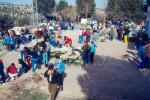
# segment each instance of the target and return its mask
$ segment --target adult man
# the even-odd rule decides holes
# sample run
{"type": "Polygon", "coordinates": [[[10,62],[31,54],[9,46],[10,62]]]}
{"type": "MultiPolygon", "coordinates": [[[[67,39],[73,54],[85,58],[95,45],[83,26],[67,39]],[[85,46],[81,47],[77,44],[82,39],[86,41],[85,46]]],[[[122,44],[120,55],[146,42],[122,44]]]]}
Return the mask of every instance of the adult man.
{"type": "Polygon", "coordinates": [[[46,77],[49,84],[48,87],[49,91],[51,94],[51,100],[55,100],[56,99],[57,89],[58,89],[60,84],[59,73],[54,69],[54,65],[52,64],[51,63],[48,67],[48,69],[45,73],[44,76],[46,77]]]}

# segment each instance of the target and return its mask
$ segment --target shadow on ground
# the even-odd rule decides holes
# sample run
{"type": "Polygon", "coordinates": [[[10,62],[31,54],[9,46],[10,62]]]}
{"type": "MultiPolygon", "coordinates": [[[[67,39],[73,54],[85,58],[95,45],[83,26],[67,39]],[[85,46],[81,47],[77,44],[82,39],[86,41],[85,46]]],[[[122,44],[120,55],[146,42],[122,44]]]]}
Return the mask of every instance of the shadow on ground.
{"type": "Polygon", "coordinates": [[[109,57],[103,56],[96,56],[95,59],[95,64],[93,65],[84,66],[83,68],[87,71],[87,74],[83,76],[78,77],[79,85],[80,83],[83,93],[87,96],[87,100],[150,100],[150,77],[142,75],[141,72],[138,71],[136,67],[132,62],[128,61],[120,60],[109,57]]]}

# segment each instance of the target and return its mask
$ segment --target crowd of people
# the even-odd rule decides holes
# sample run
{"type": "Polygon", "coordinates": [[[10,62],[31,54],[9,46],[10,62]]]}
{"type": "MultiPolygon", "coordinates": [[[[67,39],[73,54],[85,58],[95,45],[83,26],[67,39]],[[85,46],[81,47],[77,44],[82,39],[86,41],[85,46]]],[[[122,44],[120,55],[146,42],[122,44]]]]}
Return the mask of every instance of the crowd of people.
{"type": "MultiPolygon", "coordinates": [[[[44,63],[45,67],[53,66],[48,64],[51,57],[51,47],[56,48],[62,48],[65,46],[71,46],[72,44],[72,39],[66,36],[62,36],[61,31],[61,26],[59,26],[56,30],[53,25],[49,24],[47,25],[43,25],[39,27],[33,32],[30,30],[26,28],[27,29],[21,29],[22,34],[18,35],[14,32],[16,31],[11,30],[10,32],[5,32],[7,31],[0,32],[0,38],[2,42],[3,40],[3,45],[1,46],[6,46],[7,50],[9,51],[13,51],[20,52],[21,57],[18,61],[18,62],[21,66],[22,67],[17,66],[13,63],[9,66],[8,67],[6,66],[4,67],[2,59],[0,61],[0,79],[2,83],[8,82],[11,79],[15,79],[25,73],[26,73],[32,69],[33,73],[34,71],[35,73],[36,69],[41,69],[41,67],[44,63]],[[37,42],[35,46],[32,48],[26,46],[31,43],[33,41],[40,38],[44,38],[42,42],[37,42]]],[[[55,60],[53,64],[55,70],[59,73],[59,80],[60,88],[62,91],[63,87],[62,85],[63,83],[63,75],[65,70],[65,66],[64,62],[60,59],[60,54],[58,53],[56,53],[55,58],[55,60]]],[[[53,82],[53,78],[52,80],[49,80],[50,85],[51,83],[54,84],[53,82]]]]}
{"type": "MultiPolygon", "coordinates": [[[[55,59],[53,63],[49,64],[50,59],[52,58],[51,53],[51,49],[54,48],[63,48],[64,46],[68,46],[72,47],[72,39],[66,36],[62,36],[61,30],[66,30],[68,29],[73,30],[74,28],[74,24],[72,23],[67,24],[64,22],[62,22],[56,25],[53,23],[49,23],[45,25],[40,26],[35,30],[34,31],[29,28],[22,29],[19,31],[19,34],[12,30],[9,32],[5,31],[1,31],[0,34],[0,45],[2,46],[6,46],[7,50],[10,51],[15,51],[20,52],[21,57],[18,61],[18,62],[21,66],[17,66],[13,63],[11,63],[9,67],[4,67],[2,59],[0,59],[0,82],[5,83],[11,80],[11,79],[15,79],[19,77],[23,74],[28,72],[28,71],[32,70],[32,72],[36,72],[37,69],[41,69],[44,64],[47,69],[47,70],[44,75],[46,77],[49,84],[49,92],[51,92],[51,100],[55,100],[56,92],[57,94],[57,89],[63,90],[63,79],[65,71],[65,63],[61,60],[60,53],[56,53],[55,55],[55,59]],[[32,43],[32,41],[39,39],[44,39],[40,42],[37,42],[35,46],[31,48],[26,45],[32,43]]],[[[98,37],[104,33],[107,33],[103,35],[107,35],[109,40],[117,39],[121,41],[124,41],[127,45],[129,40],[128,37],[130,32],[129,27],[124,27],[127,22],[123,21],[123,22],[119,21],[118,23],[114,25],[114,24],[108,21],[109,22],[106,21],[99,23],[94,22],[94,23],[90,22],[87,26],[82,28],[82,32],[79,36],[79,43],[82,44],[81,51],[82,59],[84,67],[85,66],[89,63],[93,64],[95,55],[96,49],[98,45],[99,41],[98,37]]],[[[138,55],[141,61],[141,64],[139,65],[139,69],[144,70],[145,68],[149,68],[150,58],[150,42],[148,42],[145,35],[141,32],[137,37],[136,42],[136,46],[138,51],[138,55]]]]}
{"type": "Polygon", "coordinates": [[[145,69],[150,68],[150,42],[148,38],[148,35],[144,32],[140,32],[137,34],[139,34],[136,40],[136,42],[135,42],[138,53],[137,53],[140,63],[139,67],[138,65],[140,71],[144,71],[145,69]]]}
{"type": "Polygon", "coordinates": [[[50,64],[49,62],[52,57],[51,54],[51,50],[52,48],[56,48],[60,49],[64,47],[72,47],[72,40],[70,37],[64,36],[62,35],[61,30],[74,30],[74,25],[72,22],[68,23],[64,22],[57,23],[53,23],[49,22],[49,23],[41,25],[32,31],[31,28],[21,28],[20,30],[0,31],[0,46],[5,46],[8,51],[12,51],[19,52],[21,58],[17,60],[20,66],[16,66],[15,63],[11,63],[10,66],[4,66],[2,59],[0,59],[0,83],[5,83],[18,78],[25,73],[27,73],[31,70],[33,71],[31,72],[36,72],[37,69],[41,69],[43,64],[48,69],[43,76],[47,77],[47,80],[49,84],[49,92],[51,92],[51,100],[54,100],[56,93],[58,89],[63,90],[63,79],[65,71],[65,64],[60,57],[60,53],[55,51],[54,62],[50,64]],[[43,40],[42,41],[38,42],[32,47],[28,46],[29,44],[33,44],[33,41],[37,41],[39,39],[43,40]]]}

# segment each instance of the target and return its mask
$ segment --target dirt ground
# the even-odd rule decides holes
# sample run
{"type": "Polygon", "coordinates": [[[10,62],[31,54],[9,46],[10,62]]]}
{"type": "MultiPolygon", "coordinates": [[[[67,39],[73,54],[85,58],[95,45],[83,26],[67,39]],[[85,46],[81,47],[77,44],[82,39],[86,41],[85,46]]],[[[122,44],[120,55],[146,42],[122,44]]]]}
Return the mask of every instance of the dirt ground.
{"type": "MultiPolygon", "coordinates": [[[[150,100],[150,71],[148,70],[141,72],[137,70],[137,67],[139,63],[136,58],[135,52],[136,51],[131,49],[126,45],[122,42],[116,40],[110,41],[106,39],[106,41],[100,42],[97,48],[94,65],[90,64],[86,66],[73,66],[66,65],[66,76],[64,80],[64,89],[63,91],[59,93],[57,100],[150,100]]],[[[43,80],[38,84],[34,83],[32,77],[32,72],[28,72],[30,73],[24,75],[18,79],[9,83],[5,85],[0,86],[0,100],[14,100],[12,99],[7,99],[9,98],[3,99],[8,96],[10,95],[4,92],[12,93],[16,93],[15,96],[18,96],[17,92],[15,91],[22,91],[22,88],[32,89],[33,88],[39,89],[39,91],[44,91],[42,92],[48,93],[47,86],[47,82],[43,75],[46,69],[44,68],[41,70],[36,71],[41,75],[41,76],[43,80]],[[11,89],[14,85],[19,87],[16,88],[18,89],[11,89]],[[17,84],[22,84],[20,85],[15,85],[17,84]],[[19,88],[22,87],[21,89],[19,88]]],[[[17,59],[20,58],[19,53],[15,53],[11,52],[6,54],[1,57],[4,61],[4,65],[7,66],[13,61],[14,62],[19,66],[17,63],[17,59]]],[[[78,47],[82,46],[77,43],[78,39],[78,35],[79,35],[81,31],[79,30],[75,30],[73,31],[63,31],[63,34],[67,35],[73,39],[73,46],[78,47]]]]}

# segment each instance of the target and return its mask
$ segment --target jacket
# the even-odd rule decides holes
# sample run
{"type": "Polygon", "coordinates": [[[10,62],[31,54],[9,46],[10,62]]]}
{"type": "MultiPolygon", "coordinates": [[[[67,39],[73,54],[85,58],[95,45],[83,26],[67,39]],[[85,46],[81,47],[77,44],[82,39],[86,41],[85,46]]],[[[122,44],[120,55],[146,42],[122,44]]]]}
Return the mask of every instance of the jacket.
{"type": "Polygon", "coordinates": [[[60,74],[64,73],[65,69],[65,65],[63,61],[60,60],[57,64],[57,62],[54,63],[54,69],[60,73],[60,74]]]}
{"type": "Polygon", "coordinates": [[[89,53],[90,49],[90,46],[88,45],[83,45],[81,49],[82,49],[84,53],[89,53]]]}
{"type": "Polygon", "coordinates": [[[16,74],[17,73],[17,69],[16,66],[12,65],[11,64],[8,68],[8,73],[12,74],[16,74]]]}
{"type": "Polygon", "coordinates": [[[82,36],[87,36],[88,35],[87,31],[83,31],[82,34],[82,36]]]}
{"type": "Polygon", "coordinates": [[[11,39],[8,35],[7,37],[6,35],[5,40],[6,45],[9,45],[11,41],[11,39]]]}
{"type": "Polygon", "coordinates": [[[50,70],[48,70],[44,73],[44,77],[46,77],[49,84],[55,84],[60,85],[60,81],[59,74],[55,69],[51,76],[51,81],[50,79],[50,75],[48,75],[48,71],[50,70]]]}
{"type": "Polygon", "coordinates": [[[144,47],[146,48],[146,53],[147,57],[149,57],[150,59],[150,44],[148,44],[144,47]]]}
{"type": "Polygon", "coordinates": [[[90,52],[94,53],[95,51],[96,53],[96,48],[94,44],[91,44],[90,47],[90,52]]]}
{"type": "Polygon", "coordinates": [[[0,63],[0,73],[3,72],[4,72],[4,68],[3,63],[0,63]]]}

